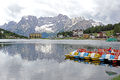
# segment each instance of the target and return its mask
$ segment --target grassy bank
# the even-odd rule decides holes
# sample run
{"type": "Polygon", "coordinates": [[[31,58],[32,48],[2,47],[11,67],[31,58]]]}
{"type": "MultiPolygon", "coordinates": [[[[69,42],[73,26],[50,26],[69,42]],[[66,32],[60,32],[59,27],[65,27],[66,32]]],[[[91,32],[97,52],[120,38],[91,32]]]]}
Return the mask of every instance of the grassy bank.
{"type": "Polygon", "coordinates": [[[116,77],[111,80],[120,80],[120,75],[116,77]]]}
{"type": "MultiPolygon", "coordinates": [[[[110,30],[108,31],[104,31],[106,34],[106,36],[111,37],[109,36],[114,35],[114,30],[110,30]]],[[[98,33],[92,33],[92,35],[97,36],[98,33]]]]}

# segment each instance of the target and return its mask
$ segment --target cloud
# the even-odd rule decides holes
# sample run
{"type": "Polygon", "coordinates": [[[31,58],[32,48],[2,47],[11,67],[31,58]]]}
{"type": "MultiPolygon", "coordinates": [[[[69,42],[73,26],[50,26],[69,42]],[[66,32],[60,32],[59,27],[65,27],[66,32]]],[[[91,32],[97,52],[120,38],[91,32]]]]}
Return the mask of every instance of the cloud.
{"type": "MultiPolygon", "coordinates": [[[[22,59],[20,55],[9,56],[7,52],[0,51],[0,79],[3,80],[80,80],[78,79],[87,80],[91,80],[95,79],[95,80],[100,78],[101,79],[101,77],[105,77],[103,79],[107,79],[107,77],[104,70],[108,69],[107,68],[98,66],[91,65],[89,64],[77,63],[73,61],[65,61],[61,63],[59,63],[56,61],[52,59],[39,59],[35,61],[30,61],[22,59]],[[102,75],[99,75],[100,74],[102,75]]],[[[119,69],[116,69],[117,72],[119,72],[119,69]]]]}
{"type": "Polygon", "coordinates": [[[23,8],[16,4],[14,4],[9,6],[8,7],[8,15],[14,18],[16,18],[19,13],[20,15],[22,8],[23,10],[23,8]]]}
{"type": "Polygon", "coordinates": [[[9,1],[11,0],[6,0],[2,1],[2,0],[0,2],[0,19],[0,24],[4,24],[4,23],[12,20],[17,21],[19,21],[22,16],[31,15],[38,16],[36,17],[45,16],[55,16],[60,13],[66,15],[68,15],[70,17],[75,17],[84,16],[86,18],[91,19],[91,18],[104,23],[115,23],[120,22],[120,14],[119,16],[120,8],[120,1],[116,0],[49,0],[51,1],[47,0],[15,0],[9,1]]]}
{"type": "Polygon", "coordinates": [[[95,1],[97,5],[97,6],[94,11],[95,11],[94,14],[96,15],[91,16],[96,19],[98,18],[98,20],[100,20],[106,23],[113,23],[120,22],[120,14],[119,16],[120,8],[120,2],[117,0],[112,1],[114,0],[105,0],[103,1],[97,0],[95,1]]]}

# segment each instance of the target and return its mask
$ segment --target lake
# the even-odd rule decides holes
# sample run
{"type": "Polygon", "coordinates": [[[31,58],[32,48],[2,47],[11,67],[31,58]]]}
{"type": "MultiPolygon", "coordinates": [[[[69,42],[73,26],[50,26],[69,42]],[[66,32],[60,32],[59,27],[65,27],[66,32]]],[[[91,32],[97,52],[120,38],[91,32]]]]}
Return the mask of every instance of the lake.
{"type": "Polygon", "coordinates": [[[112,64],[107,64],[99,62],[88,62],[79,60],[75,60],[65,59],[65,57],[64,55],[76,49],[80,48],[84,48],[90,50],[94,50],[100,48],[107,48],[111,47],[116,49],[120,49],[120,42],[108,42],[97,40],[55,40],[37,39],[1,39],[0,42],[0,80],[108,80],[115,76],[119,75],[120,73],[120,68],[118,65],[112,64]],[[112,71],[118,73],[117,75],[113,75],[111,76],[106,73],[106,71],[112,71]]]}

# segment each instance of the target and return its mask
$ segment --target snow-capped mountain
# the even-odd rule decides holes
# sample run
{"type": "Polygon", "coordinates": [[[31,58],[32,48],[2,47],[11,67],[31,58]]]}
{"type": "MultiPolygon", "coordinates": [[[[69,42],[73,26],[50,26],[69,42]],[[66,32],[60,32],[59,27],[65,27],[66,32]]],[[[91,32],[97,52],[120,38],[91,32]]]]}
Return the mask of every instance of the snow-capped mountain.
{"type": "Polygon", "coordinates": [[[46,37],[53,35],[54,35],[59,32],[64,31],[69,31],[77,29],[86,29],[92,26],[104,25],[102,23],[93,21],[94,20],[87,20],[83,17],[78,17],[72,18],[72,19],[65,15],[60,14],[54,17],[42,17],[38,18],[34,16],[23,16],[19,22],[17,23],[13,21],[11,21],[7,24],[5,24],[2,26],[0,26],[0,28],[4,28],[3,29],[11,31],[21,35],[28,36],[29,36],[30,33],[42,33],[43,35],[41,36],[46,37]]]}

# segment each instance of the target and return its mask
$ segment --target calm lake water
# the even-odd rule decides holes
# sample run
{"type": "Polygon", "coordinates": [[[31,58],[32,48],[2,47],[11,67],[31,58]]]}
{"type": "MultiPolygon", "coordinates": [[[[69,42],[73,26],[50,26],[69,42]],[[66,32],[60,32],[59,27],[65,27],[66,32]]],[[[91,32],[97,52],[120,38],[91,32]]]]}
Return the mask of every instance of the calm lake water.
{"type": "Polygon", "coordinates": [[[65,59],[64,53],[65,54],[66,54],[74,50],[79,48],[83,48],[87,49],[92,50],[99,48],[107,48],[112,47],[116,49],[120,49],[120,42],[108,42],[96,40],[38,40],[40,39],[34,40],[35,39],[29,40],[20,39],[16,40],[15,39],[11,40],[7,39],[9,40],[2,39],[1,41],[0,39],[0,80],[108,80],[115,76],[111,75],[113,76],[109,76],[106,72],[107,71],[112,71],[118,73],[116,76],[120,74],[120,67],[114,64],[108,64],[93,62],[89,62],[77,60],[73,60],[65,59]]]}

